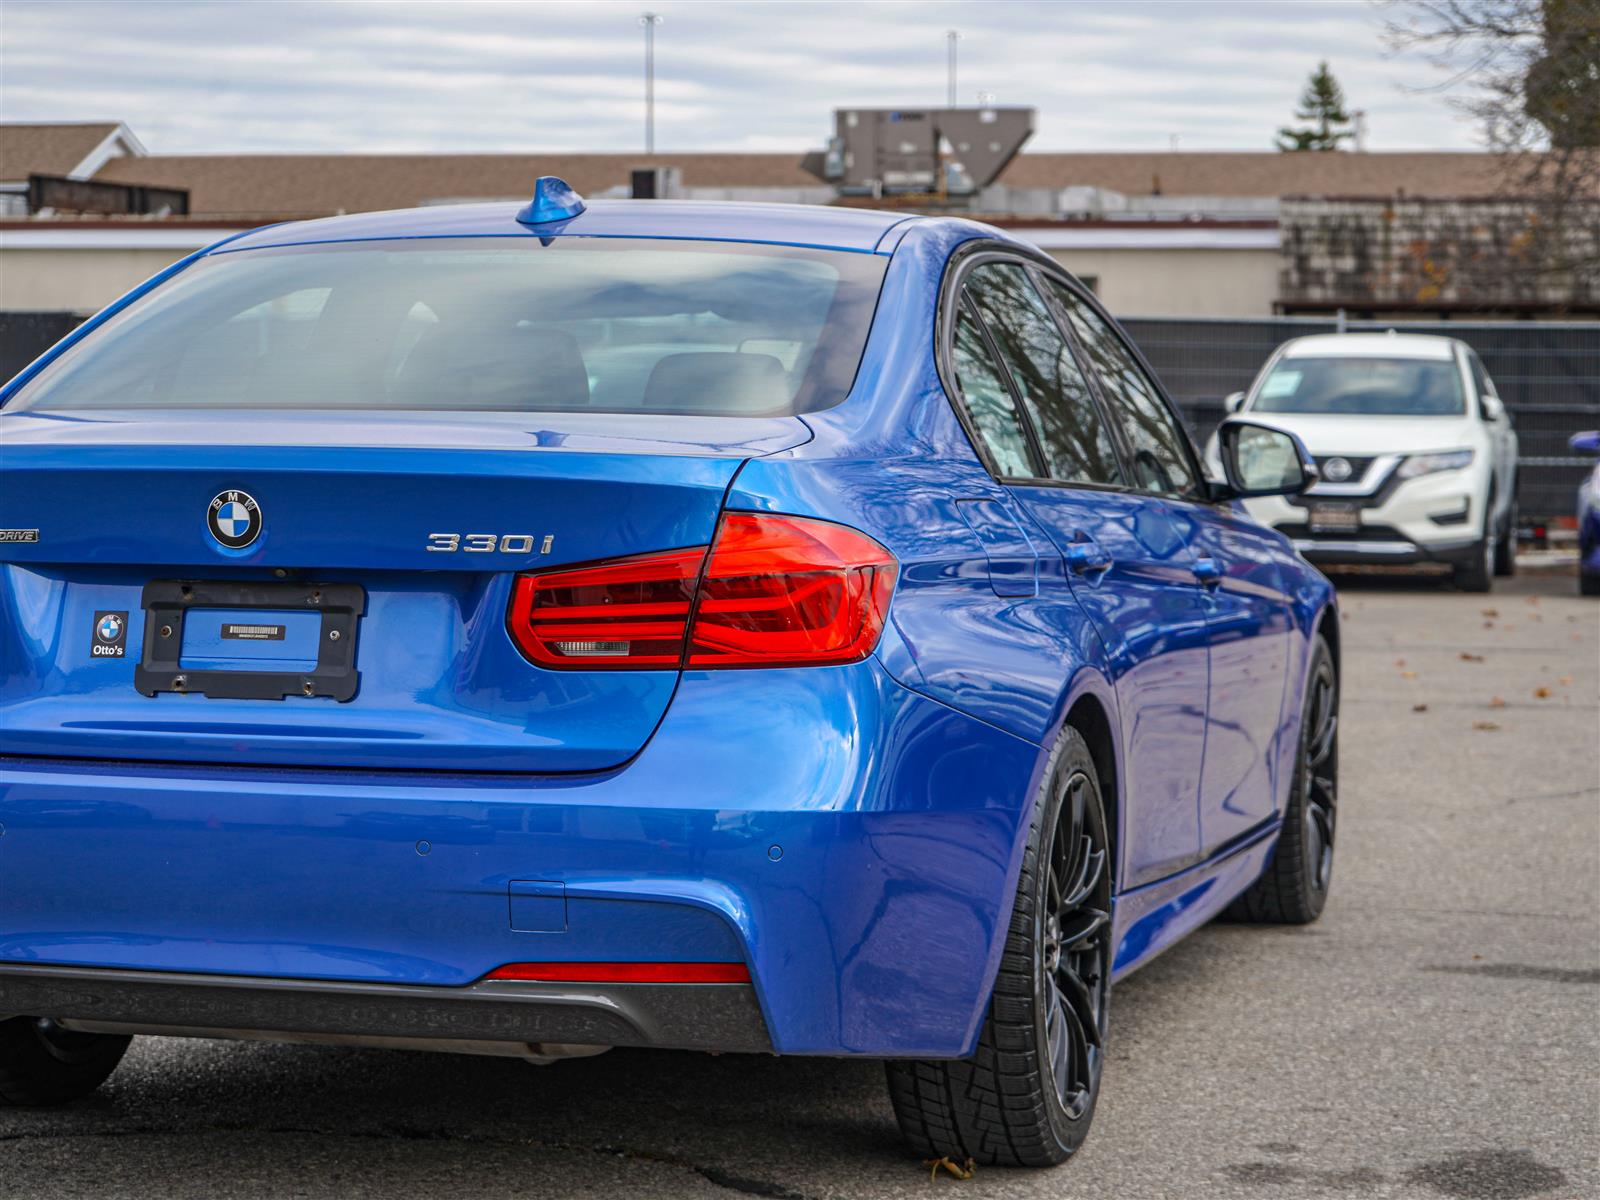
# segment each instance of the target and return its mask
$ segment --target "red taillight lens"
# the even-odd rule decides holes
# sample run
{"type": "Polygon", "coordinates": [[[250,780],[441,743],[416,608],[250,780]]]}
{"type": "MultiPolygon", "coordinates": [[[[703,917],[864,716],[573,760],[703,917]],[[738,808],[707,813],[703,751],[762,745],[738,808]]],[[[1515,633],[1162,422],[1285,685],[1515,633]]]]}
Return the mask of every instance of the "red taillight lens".
{"type": "Polygon", "coordinates": [[[519,648],[537,664],[568,669],[788,666],[854,662],[870,654],[882,632],[898,565],[878,542],[844,526],[807,518],[733,512],[723,517],[708,560],[704,548],[691,548],[517,579],[507,625],[519,648]]]}
{"type": "Polygon", "coordinates": [[[680,663],[696,584],[706,552],[702,547],[618,560],[597,566],[542,575],[521,575],[516,580],[507,624],[514,640],[528,657],[540,665],[573,669],[624,668],[676,668],[680,663]]]}
{"type": "Polygon", "coordinates": [[[871,652],[882,632],[898,564],[882,546],[859,532],[831,523],[794,517],[734,513],[724,516],[700,588],[687,665],[693,667],[809,665],[858,661],[871,652]]]}

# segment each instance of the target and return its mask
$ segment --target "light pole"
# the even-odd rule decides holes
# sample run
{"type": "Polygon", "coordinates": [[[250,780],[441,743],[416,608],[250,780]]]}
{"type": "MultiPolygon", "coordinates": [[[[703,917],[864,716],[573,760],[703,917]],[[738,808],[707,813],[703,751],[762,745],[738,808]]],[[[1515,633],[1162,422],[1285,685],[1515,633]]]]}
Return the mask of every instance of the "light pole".
{"type": "Polygon", "coordinates": [[[957,44],[961,36],[957,30],[949,30],[946,35],[947,41],[947,108],[957,108],[957,44]]]}
{"type": "Polygon", "coordinates": [[[647,155],[654,155],[654,28],[664,20],[660,15],[652,12],[646,12],[640,16],[639,21],[645,32],[645,93],[646,107],[645,130],[645,146],[647,155]]]}

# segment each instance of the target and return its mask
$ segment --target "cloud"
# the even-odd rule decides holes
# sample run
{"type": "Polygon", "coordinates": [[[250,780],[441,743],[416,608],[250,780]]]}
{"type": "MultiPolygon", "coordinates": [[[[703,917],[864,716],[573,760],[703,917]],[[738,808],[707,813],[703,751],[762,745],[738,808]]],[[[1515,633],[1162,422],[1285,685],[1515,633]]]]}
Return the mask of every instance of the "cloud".
{"type": "MultiPolygon", "coordinates": [[[[658,0],[665,21],[657,30],[657,142],[662,151],[712,149],[807,150],[828,135],[834,106],[941,106],[945,99],[945,30],[958,29],[959,100],[972,104],[980,90],[1040,110],[1031,149],[1155,149],[1177,136],[1184,148],[1268,148],[1318,59],[1328,58],[1353,107],[1367,110],[1373,149],[1452,149],[1474,147],[1477,134],[1439,96],[1406,91],[1437,81],[1426,63],[1384,54],[1381,12],[1366,5],[1336,2],[1188,3],[1103,2],[747,3],[658,0]]],[[[0,68],[0,116],[8,120],[125,119],[154,152],[636,150],[642,146],[642,1],[539,4],[225,2],[61,3],[5,0],[0,68]]]]}

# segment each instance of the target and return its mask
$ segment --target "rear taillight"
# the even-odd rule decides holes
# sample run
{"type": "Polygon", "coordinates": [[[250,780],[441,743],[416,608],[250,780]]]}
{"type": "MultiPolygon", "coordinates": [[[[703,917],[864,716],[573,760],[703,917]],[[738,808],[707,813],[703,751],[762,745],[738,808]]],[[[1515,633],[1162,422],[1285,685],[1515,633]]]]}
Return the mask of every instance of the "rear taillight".
{"type": "Polygon", "coordinates": [[[702,547],[634,557],[576,569],[517,577],[508,618],[509,632],[524,654],[539,665],[568,669],[794,666],[854,662],[870,654],[882,632],[898,564],[876,541],[844,526],[808,518],[732,512],[723,517],[709,556],[702,547]]]}

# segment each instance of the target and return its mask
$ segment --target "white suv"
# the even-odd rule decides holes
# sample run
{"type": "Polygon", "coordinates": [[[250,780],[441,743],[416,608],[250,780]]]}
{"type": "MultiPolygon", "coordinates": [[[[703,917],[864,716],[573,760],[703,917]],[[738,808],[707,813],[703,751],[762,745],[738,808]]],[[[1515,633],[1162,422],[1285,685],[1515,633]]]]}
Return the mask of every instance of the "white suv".
{"type": "MultiPolygon", "coordinates": [[[[1513,574],[1517,441],[1509,417],[1475,351],[1455,338],[1388,333],[1310,336],[1286,342],[1265,364],[1248,392],[1228,396],[1227,409],[1298,434],[1318,464],[1322,479],[1303,495],[1246,500],[1250,515],[1290,536],[1305,558],[1325,564],[1442,562],[1452,565],[1456,585],[1468,591],[1489,591],[1493,575],[1513,574]]],[[[1215,437],[1207,455],[1215,459],[1215,437]]]]}

